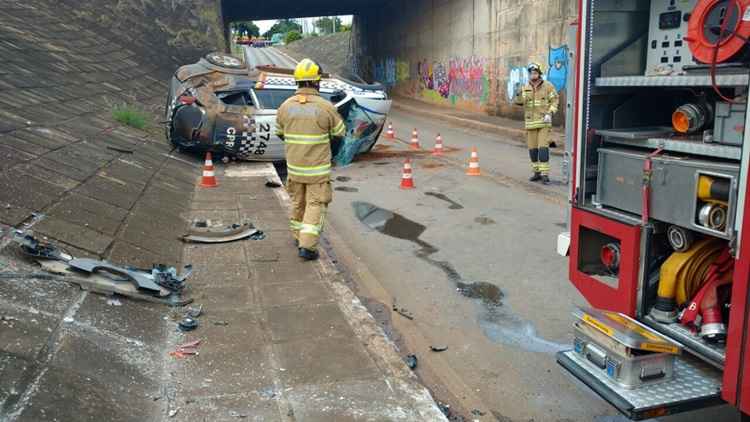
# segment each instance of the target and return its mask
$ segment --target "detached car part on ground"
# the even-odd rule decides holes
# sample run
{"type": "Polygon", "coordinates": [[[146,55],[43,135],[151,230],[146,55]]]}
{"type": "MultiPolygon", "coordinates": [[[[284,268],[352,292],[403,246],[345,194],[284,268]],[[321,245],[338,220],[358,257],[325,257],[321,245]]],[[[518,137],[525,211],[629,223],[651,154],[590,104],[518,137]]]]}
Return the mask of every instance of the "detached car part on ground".
{"type": "MultiPolygon", "coordinates": [[[[297,91],[292,69],[269,67],[249,69],[238,58],[213,52],[194,64],[181,66],[171,80],[166,107],[166,135],[172,144],[184,150],[200,152],[211,151],[220,156],[253,161],[284,161],[284,143],[275,134],[277,108],[297,91]]],[[[321,95],[333,103],[344,119],[347,129],[344,141],[335,145],[334,160],[340,165],[349,164],[356,154],[371,151],[383,128],[391,103],[381,84],[358,83],[324,74],[321,83],[321,95]]]]}

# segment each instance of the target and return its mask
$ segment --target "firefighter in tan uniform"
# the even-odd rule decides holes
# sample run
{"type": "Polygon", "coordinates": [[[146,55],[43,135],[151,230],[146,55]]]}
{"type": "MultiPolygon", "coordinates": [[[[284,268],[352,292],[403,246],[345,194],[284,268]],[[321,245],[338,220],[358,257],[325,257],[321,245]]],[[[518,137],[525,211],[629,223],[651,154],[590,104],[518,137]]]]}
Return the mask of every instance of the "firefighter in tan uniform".
{"type": "Polygon", "coordinates": [[[332,155],[331,148],[331,141],[340,139],[345,133],[345,125],[341,117],[333,105],[319,95],[319,86],[321,78],[321,67],[310,59],[304,59],[297,65],[294,74],[298,87],[296,94],[284,102],[279,108],[277,114],[277,135],[284,140],[288,174],[287,189],[292,201],[292,213],[290,219],[290,227],[299,247],[299,256],[306,260],[314,260],[318,258],[317,245],[323,228],[327,206],[332,201],[332,191],[330,180],[332,155]]]}
{"type": "Polygon", "coordinates": [[[540,181],[544,184],[548,184],[550,167],[549,160],[549,140],[552,123],[552,115],[558,111],[558,95],[554,87],[550,82],[543,80],[540,66],[535,63],[530,63],[527,68],[529,75],[529,82],[515,93],[514,104],[524,106],[525,122],[525,127],[527,135],[527,144],[533,171],[530,181],[540,181]]]}

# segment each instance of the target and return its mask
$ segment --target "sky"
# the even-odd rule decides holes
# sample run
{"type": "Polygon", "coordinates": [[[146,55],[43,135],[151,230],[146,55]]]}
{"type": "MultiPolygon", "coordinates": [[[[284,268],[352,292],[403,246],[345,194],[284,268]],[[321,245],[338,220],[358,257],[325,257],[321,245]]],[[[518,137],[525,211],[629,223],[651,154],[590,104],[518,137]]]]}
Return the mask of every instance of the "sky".
{"type": "MultiPolygon", "coordinates": [[[[276,21],[277,20],[265,20],[261,21],[253,21],[260,29],[261,34],[265,32],[271,28],[276,21]]],[[[350,14],[345,16],[339,16],[343,24],[351,24],[352,18],[350,14]]],[[[312,27],[312,22],[318,18],[303,18],[309,20],[309,27],[312,27]]]]}

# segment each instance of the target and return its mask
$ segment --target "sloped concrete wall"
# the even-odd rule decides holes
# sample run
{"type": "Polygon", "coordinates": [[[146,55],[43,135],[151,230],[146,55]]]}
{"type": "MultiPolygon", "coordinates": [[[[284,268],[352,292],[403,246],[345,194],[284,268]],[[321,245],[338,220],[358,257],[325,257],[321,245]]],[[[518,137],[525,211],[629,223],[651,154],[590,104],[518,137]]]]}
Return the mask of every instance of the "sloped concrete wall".
{"type": "Polygon", "coordinates": [[[193,62],[206,53],[215,50],[225,51],[226,47],[225,33],[220,0],[60,0],[57,7],[65,9],[71,13],[69,23],[84,26],[96,31],[99,36],[125,45],[145,60],[165,66],[173,66],[193,62]]]}
{"type": "Polygon", "coordinates": [[[384,82],[396,93],[438,104],[481,112],[517,117],[520,112],[509,105],[509,88],[515,81],[524,81],[526,64],[533,60],[552,70],[547,76],[561,91],[565,91],[565,73],[568,67],[565,42],[567,29],[576,16],[576,0],[416,0],[405,4],[390,3],[388,7],[363,13],[356,21],[363,32],[357,60],[358,70],[370,78],[384,82]]]}

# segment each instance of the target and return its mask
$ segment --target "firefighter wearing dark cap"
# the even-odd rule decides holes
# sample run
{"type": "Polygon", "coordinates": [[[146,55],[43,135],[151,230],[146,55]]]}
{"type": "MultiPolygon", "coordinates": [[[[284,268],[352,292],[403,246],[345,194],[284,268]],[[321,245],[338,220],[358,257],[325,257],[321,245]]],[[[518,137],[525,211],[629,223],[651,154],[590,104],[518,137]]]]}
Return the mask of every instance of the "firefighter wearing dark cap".
{"type": "Polygon", "coordinates": [[[542,77],[541,67],[535,63],[530,63],[527,68],[529,75],[529,82],[517,91],[513,102],[524,107],[525,123],[527,142],[533,173],[529,181],[540,181],[544,184],[548,184],[550,167],[549,160],[549,141],[552,122],[552,115],[558,111],[558,95],[552,83],[545,81],[542,77]]]}
{"type": "Polygon", "coordinates": [[[333,104],[319,95],[319,86],[322,72],[320,66],[310,59],[304,59],[296,66],[294,77],[298,87],[295,95],[284,102],[279,108],[277,114],[277,135],[284,140],[288,174],[287,189],[292,201],[292,211],[290,219],[290,229],[298,242],[299,256],[306,260],[318,259],[317,247],[324,224],[327,207],[332,200],[332,192],[330,180],[332,153],[331,148],[331,140],[337,140],[345,135],[345,124],[333,104]]]}

